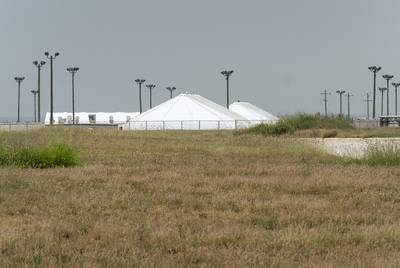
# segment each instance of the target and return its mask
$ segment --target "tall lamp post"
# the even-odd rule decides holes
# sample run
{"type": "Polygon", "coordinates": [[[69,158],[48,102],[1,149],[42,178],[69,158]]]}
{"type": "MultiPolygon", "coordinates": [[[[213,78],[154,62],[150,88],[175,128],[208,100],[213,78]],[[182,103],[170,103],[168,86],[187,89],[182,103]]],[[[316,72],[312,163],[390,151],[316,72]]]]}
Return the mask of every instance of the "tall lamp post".
{"type": "Polygon", "coordinates": [[[38,79],[37,94],[38,98],[37,113],[37,121],[40,122],[41,120],[41,101],[40,103],[41,97],[41,93],[40,95],[41,89],[41,69],[46,62],[44,61],[34,61],[33,64],[37,67],[38,71],[38,79]]]}
{"type": "Polygon", "coordinates": [[[173,91],[177,90],[176,89],[175,87],[166,87],[166,88],[170,93],[170,99],[174,98],[173,97],[173,91]]]}
{"type": "Polygon", "coordinates": [[[369,99],[371,98],[370,97],[369,93],[367,93],[367,97],[366,100],[363,101],[366,102],[367,106],[367,114],[366,119],[369,120],[370,116],[369,107],[369,103],[373,101],[369,99]]]}
{"type": "Polygon", "coordinates": [[[388,89],[386,88],[380,88],[382,87],[378,88],[378,89],[381,93],[381,116],[383,116],[383,112],[384,100],[384,92],[388,89]]]}
{"type": "Polygon", "coordinates": [[[155,89],[156,85],[152,84],[148,84],[148,85],[145,86],[149,89],[150,103],[150,110],[152,107],[152,91],[154,87],[155,89]]]}
{"type": "Polygon", "coordinates": [[[17,83],[18,83],[18,105],[17,120],[18,124],[20,121],[20,85],[25,78],[23,77],[16,77],[14,78],[17,83]]]}
{"type": "Polygon", "coordinates": [[[332,94],[329,92],[328,93],[326,89],[325,91],[320,94],[324,96],[324,98],[323,99],[325,111],[325,117],[329,116],[328,115],[327,108],[327,103],[328,101],[327,96],[332,94]]]}
{"type": "Polygon", "coordinates": [[[75,85],[75,75],[79,69],[78,67],[70,67],[66,70],[72,75],[72,116],[73,126],[75,123],[75,95],[74,91],[75,85]]]}
{"type": "Polygon", "coordinates": [[[228,110],[229,108],[229,78],[233,73],[235,71],[231,70],[229,71],[223,71],[220,73],[224,76],[225,76],[227,83],[227,102],[226,106],[228,110]]]}
{"type": "Polygon", "coordinates": [[[337,90],[336,93],[339,94],[340,100],[340,112],[339,116],[340,116],[344,115],[342,113],[342,95],[347,92],[343,90],[337,90]]]}
{"type": "Polygon", "coordinates": [[[347,97],[348,107],[348,120],[350,120],[350,97],[355,96],[349,93],[347,93],[347,97]]]}
{"type": "Polygon", "coordinates": [[[372,72],[373,72],[374,76],[373,85],[373,112],[372,116],[374,120],[375,119],[376,113],[376,77],[377,73],[381,70],[381,67],[373,66],[371,66],[367,68],[372,72]]]}
{"type": "Polygon", "coordinates": [[[142,104],[141,91],[142,93],[141,89],[141,85],[146,81],[143,79],[136,79],[135,81],[139,86],[139,99],[140,113],[142,113],[142,104]]]}
{"type": "Polygon", "coordinates": [[[384,75],[382,76],[387,82],[387,116],[389,116],[389,88],[390,84],[389,81],[395,76],[391,75],[384,75]]]}
{"type": "Polygon", "coordinates": [[[398,88],[400,85],[400,83],[392,83],[393,87],[394,85],[395,91],[395,115],[398,115],[398,108],[397,110],[398,104],[398,88]]]}
{"type": "Polygon", "coordinates": [[[29,91],[33,94],[34,100],[34,122],[37,122],[37,118],[36,115],[37,117],[36,110],[36,96],[38,93],[37,89],[36,91],[34,90],[29,91]]]}
{"type": "Polygon", "coordinates": [[[54,110],[53,107],[53,60],[60,55],[59,54],[57,51],[54,55],[52,55],[48,52],[45,52],[45,56],[49,59],[50,59],[50,125],[53,125],[53,114],[54,110]]]}

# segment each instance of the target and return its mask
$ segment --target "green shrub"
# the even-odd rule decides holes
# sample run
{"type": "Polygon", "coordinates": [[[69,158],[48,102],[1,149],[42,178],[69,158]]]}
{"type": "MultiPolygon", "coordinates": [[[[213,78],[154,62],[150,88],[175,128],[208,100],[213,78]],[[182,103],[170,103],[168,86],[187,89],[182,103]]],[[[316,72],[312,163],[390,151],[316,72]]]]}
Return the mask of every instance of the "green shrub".
{"type": "Polygon", "coordinates": [[[365,156],[359,159],[348,159],[344,160],[350,163],[359,164],[363,164],[371,166],[396,166],[400,165],[400,150],[396,148],[392,147],[387,147],[383,148],[373,148],[368,151],[365,156]]]}
{"type": "Polygon", "coordinates": [[[68,146],[61,144],[55,146],[39,148],[25,148],[11,149],[4,147],[5,146],[0,147],[0,166],[14,166],[28,168],[42,168],[65,167],[69,167],[76,166],[81,164],[77,152],[68,146]]]}
{"type": "MultiPolygon", "coordinates": [[[[343,117],[334,116],[326,117],[322,116],[318,114],[314,115],[300,113],[295,115],[283,118],[274,124],[261,124],[250,128],[243,133],[249,133],[266,135],[275,135],[290,134],[297,130],[312,129],[345,129],[352,128],[351,124],[343,117]]],[[[330,134],[335,136],[339,133],[331,132],[330,134]]]]}

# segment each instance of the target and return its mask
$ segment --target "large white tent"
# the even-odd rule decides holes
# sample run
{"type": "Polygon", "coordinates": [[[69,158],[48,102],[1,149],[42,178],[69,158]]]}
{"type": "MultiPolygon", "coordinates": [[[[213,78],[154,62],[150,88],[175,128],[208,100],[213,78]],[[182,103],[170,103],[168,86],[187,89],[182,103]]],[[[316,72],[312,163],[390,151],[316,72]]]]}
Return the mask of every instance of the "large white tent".
{"type": "MultiPolygon", "coordinates": [[[[130,121],[135,117],[140,114],[136,112],[132,113],[116,112],[111,113],[99,112],[92,112],[94,113],[86,112],[79,112],[75,114],[75,120],[76,124],[123,124],[130,121]]],[[[53,113],[54,124],[73,124],[72,117],[72,113],[66,112],[59,113],[53,113]]],[[[45,118],[45,123],[46,125],[50,124],[50,114],[51,113],[47,112],[45,118]]]]}
{"type": "Polygon", "coordinates": [[[205,130],[206,129],[233,129],[238,128],[242,125],[247,123],[247,119],[234,112],[199,95],[191,94],[181,94],[139,115],[125,125],[124,129],[136,130],[159,129],[205,130]]]}
{"type": "Polygon", "coordinates": [[[250,121],[251,124],[268,123],[274,123],[279,120],[279,118],[264,110],[248,102],[235,102],[229,106],[229,109],[234,112],[235,112],[250,121]]]}

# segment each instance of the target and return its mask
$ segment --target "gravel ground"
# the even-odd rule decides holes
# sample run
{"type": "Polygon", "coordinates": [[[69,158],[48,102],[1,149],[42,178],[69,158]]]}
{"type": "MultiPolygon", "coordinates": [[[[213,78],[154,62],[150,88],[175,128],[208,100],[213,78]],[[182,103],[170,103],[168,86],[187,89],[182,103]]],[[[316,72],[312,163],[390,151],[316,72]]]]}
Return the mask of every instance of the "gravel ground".
{"type": "Polygon", "coordinates": [[[329,153],[340,156],[361,157],[365,154],[368,150],[376,148],[393,148],[400,149],[400,138],[327,138],[325,139],[313,139],[313,144],[315,144],[319,147],[324,149],[329,153]]]}

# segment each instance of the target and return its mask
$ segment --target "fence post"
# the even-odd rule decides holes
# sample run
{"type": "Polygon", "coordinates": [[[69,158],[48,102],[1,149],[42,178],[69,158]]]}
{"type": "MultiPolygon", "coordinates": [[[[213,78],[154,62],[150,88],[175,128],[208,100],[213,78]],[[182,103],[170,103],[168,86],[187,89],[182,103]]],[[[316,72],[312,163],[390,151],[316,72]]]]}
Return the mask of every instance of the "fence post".
{"type": "Polygon", "coordinates": [[[147,132],[148,128],[148,124],[146,120],[145,122],[145,129],[147,132]]]}
{"type": "Polygon", "coordinates": [[[183,121],[181,119],[181,130],[183,130],[183,121]]]}
{"type": "Polygon", "coordinates": [[[163,125],[162,123],[163,128],[163,132],[165,129],[165,121],[162,121],[163,125]]]}
{"type": "Polygon", "coordinates": [[[11,123],[9,123],[9,132],[11,132],[11,123]]]}
{"type": "Polygon", "coordinates": [[[235,120],[235,129],[237,129],[237,120],[235,120]]]}
{"type": "Polygon", "coordinates": [[[201,121],[199,119],[198,129],[201,130],[201,124],[200,126],[201,122],[200,124],[201,121]]]}
{"type": "Polygon", "coordinates": [[[218,130],[220,130],[220,120],[218,120],[218,130]]]}

